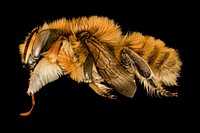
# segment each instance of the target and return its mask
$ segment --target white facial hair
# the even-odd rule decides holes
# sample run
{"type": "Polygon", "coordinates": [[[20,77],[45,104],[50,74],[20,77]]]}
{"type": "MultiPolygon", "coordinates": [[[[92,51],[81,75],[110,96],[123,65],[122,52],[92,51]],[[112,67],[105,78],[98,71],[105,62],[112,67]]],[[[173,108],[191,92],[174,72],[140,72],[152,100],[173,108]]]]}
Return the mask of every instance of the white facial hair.
{"type": "Polygon", "coordinates": [[[27,91],[27,93],[28,95],[33,94],[40,90],[41,88],[47,84],[56,80],[61,76],[63,75],[62,69],[59,66],[59,65],[54,62],[50,62],[45,58],[43,58],[37,65],[31,74],[29,81],[29,87],[27,91]]]}

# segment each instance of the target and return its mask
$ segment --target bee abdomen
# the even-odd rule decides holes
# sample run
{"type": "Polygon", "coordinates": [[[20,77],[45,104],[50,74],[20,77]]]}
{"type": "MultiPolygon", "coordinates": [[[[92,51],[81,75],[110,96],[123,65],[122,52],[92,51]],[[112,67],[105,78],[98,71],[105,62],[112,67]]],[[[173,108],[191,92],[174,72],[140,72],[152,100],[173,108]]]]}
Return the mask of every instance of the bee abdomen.
{"type": "Polygon", "coordinates": [[[135,52],[145,60],[148,64],[156,76],[158,76],[161,82],[167,85],[177,85],[176,80],[179,75],[180,68],[182,64],[177,51],[175,49],[167,47],[164,42],[160,40],[150,36],[145,36],[140,33],[136,32],[133,32],[133,33],[127,36],[126,37],[123,43],[126,46],[135,52]]]}

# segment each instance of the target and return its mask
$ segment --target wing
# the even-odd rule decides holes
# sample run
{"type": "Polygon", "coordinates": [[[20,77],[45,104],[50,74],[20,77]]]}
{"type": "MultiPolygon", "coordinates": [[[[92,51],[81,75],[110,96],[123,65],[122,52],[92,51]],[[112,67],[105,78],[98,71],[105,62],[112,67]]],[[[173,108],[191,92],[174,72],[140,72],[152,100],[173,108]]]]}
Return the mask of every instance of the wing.
{"type": "Polygon", "coordinates": [[[133,97],[136,91],[136,84],[134,79],[134,75],[131,74],[122,66],[120,64],[108,46],[97,41],[94,37],[90,37],[87,35],[83,35],[82,34],[81,39],[86,46],[90,52],[93,58],[93,60],[99,73],[106,82],[111,86],[118,92],[123,95],[129,97],[133,97]]]}

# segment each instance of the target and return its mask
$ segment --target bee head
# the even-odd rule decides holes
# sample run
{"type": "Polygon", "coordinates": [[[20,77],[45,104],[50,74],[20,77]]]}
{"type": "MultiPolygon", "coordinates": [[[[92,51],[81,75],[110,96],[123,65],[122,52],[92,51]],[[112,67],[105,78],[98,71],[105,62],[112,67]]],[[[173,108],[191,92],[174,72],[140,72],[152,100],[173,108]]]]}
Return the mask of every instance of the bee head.
{"type": "Polygon", "coordinates": [[[21,56],[21,60],[23,65],[23,67],[27,68],[29,70],[33,70],[35,67],[40,57],[42,50],[45,45],[47,41],[50,36],[50,30],[43,30],[39,32],[39,30],[38,28],[34,28],[31,33],[27,36],[25,42],[19,46],[21,56]]]}

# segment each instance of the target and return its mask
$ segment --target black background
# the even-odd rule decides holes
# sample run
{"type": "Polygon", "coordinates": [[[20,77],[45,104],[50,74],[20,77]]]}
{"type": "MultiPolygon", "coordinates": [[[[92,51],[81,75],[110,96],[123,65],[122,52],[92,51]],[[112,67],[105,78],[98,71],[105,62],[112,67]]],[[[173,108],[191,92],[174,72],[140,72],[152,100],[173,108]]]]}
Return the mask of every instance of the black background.
{"type": "MultiPolygon", "coordinates": [[[[6,76],[6,87],[8,91],[7,95],[13,94],[11,99],[7,97],[2,100],[6,107],[6,113],[9,106],[14,114],[14,128],[26,131],[45,129],[54,129],[66,131],[74,130],[97,131],[106,131],[109,129],[118,131],[120,129],[134,131],[137,127],[141,130],[147,129],[149,130],[170,131],[176,129],[180,130],[189,128],[192,131],[196,125],[187,126],[193,124],[196,118],[198,118],[196,107],[198,107],[197,96],[199,87],[194,85],[198,82],[198,61],[197,57],[198,49],[198,29],[197,12],[196,4],[183,2],[179,3],[167,2],[153,2],[117,1],[113,2],[103,1],[84,1],[80,2],[76,1],[66,1],[64,2],[56,1],[45,3],[36,1],[28,3],[18,3],[13,9],[7,3],[5,7],[7,13],[2,12],[2,17],[6,16],[2,21],[2,29],[6,29],[4,33],[4,38],[6,49],[11,49],[10,53],[6,50],[2,52],[6,58],[4,63],[8,71],[3,72],[6,76]],[[26,93],[28,85],[29,74],[21,65],[18,47],[23,41],[30,31],[37,26],[42,25],[45,21],[48,22],[63,17],[70,18],[84,16],[89,16],[94,15],[106,16],[116,21],[121,27],[123,32],[136,31],[163,40],[167,46],[172,47],[178,50],[183,64],[178,87],[171,87],[171,89],[177,89],[179,93],[179,98],[161,98],[151,97],[147,95],[145,90],[138,82],[138,89],[134,98],[131,99],[121,96],[116,100],[112,100],[98,96],[93,90],[89,88],[87,84],[79,84],[64,76],[58,80],[43,87],[35,96],[36,104],[33,111],[30,116],[24,117],[19,116],[20,113],[28,110],[31,105],[31,99],[26,93]],[[11,101],[8,105],[6,101],[11,101]]],[[[9,124],[11,121],[6,120],[9,124]]]]}

